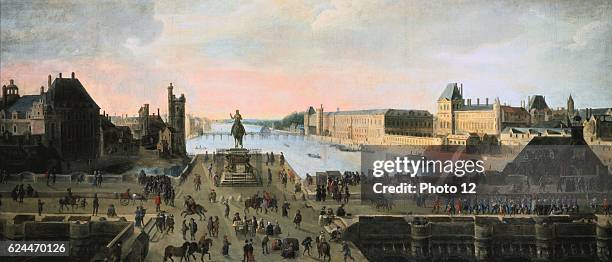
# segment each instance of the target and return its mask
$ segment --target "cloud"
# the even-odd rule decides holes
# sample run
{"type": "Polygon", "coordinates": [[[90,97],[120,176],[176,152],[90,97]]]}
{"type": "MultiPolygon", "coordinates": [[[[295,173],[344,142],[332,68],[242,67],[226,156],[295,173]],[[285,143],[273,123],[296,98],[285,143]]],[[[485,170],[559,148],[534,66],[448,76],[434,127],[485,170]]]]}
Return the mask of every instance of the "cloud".
{"type": "Polygon", "coordinates": [[[545,94],[551,105],[562,105],[571,92],[578,106],[609,106],[612,96],[611,84],[612,3],[606,0],[582,2],[566,1],[394,1],[382,0],[360,1],[337,0],[281,1],[266,0],[232,1],[93,1],[86,3],[58,0],[49,2],[1,0],[2,60],[0,65],[2,82],[9,78],[41,79],[23,84],[34,91],[48,72],[76,70],[96,90],[112,90],[114,95],[126,98],[120,104],[108,99],[104,91],[95,91],[104,107],[118,112],[133,113],[132,108],[143,103],[160,104],[163,112],[165,86],[171,81],[186,93],[188,110],[216,117],[223,117],[236,106],[253,116],[278,116],[323,102],[327,108],[341,107],[347,109],[393,107],[435,109],[434,101],[447,82],[463,82],[468,96],[497,97],[514,104],[534,93],[545,94]]]}
{"type": "Polygon", "coordinates": [[[162,29],[162,23],[154,19],[154,2],[141,0],[131,1],[53,1],[21,0],[3,0],[0,5],[1,45],[2,64],[22,59],[72,59],[76,57],[109,56],[126,56],[129,46],[135,44],[144,45],[150,43],[158,36],[162,29]]]}

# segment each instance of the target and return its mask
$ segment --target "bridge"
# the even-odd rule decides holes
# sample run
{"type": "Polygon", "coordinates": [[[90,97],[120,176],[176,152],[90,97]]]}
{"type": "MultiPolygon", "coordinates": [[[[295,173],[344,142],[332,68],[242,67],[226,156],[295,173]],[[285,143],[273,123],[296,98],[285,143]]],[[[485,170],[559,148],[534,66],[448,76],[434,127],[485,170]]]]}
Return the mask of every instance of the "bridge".
{"type": "MultiPolygon", "coordinates": [[[[272,132],[268,133],[256,132],[248,132],[244,135],[243,139],[263,138],[269,138],[278,139],[283,138],[288,139],[290,138],[303,140],[306,136],[297,133],[283,132],[272,132]]],[[[214,138],[218,137],[222,139],[226,137],[229,139],[233,139],[233,138],[230,132],[204,132],[201,137],[209,138],[210,137],[214,138]]]]}

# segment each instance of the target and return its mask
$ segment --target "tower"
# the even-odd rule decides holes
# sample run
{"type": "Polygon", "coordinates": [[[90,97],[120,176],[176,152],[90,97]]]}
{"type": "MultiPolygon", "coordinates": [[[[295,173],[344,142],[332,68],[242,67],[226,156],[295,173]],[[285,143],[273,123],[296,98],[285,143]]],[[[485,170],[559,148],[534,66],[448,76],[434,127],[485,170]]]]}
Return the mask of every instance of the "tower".
{"type": "Polygon", "coordinates": [[[455,134],[455,117],[454,115],[455,111],[461,109],[463,106],[463,88],[462,84],[453,83],[449,83],[443,92],[440,96],[437,102],[438,106],[437,119],[438,123],[437,130],[437,134],[440,135],[455,134]]]}
{"type": "Polygon", "coordinates": [[[186,153],[185,142],[185,103],[186,99],[183,93],[179,98],[174,100],[173,121],[174,121],[172,125],[175,133],[173,137],[175,140],[175,147],[176,151],[175,153],[183,155],[186,153]]]}
{"type": "Polygon", "coordinates": [[[321,104],[319,109],[316,110],[316,134],[319,135],[324,135],[323,124],[323,111],[324,113],[323,105],[321,104]]]}
{"type": "Polygon", "coordinates": [[[570,93],[570,95],[567,102],[567,114],[570,118],[574,116],[575,112],[574,111],[574,101],[571,95],[570,93]]]}
{"type": "Polygon", "coordinates": [[[168,119],[167,121],[170,126],[172,126],[174,122],[174,100],[173,89],[173,85],[171,82],[167,88],[168,92],[168,119]]]}
{"type": "Polygon", "coordinates": [[[10,78],[9,83],[9,85],[5,86],[2,87],[2,104],[3,108],[7,108],[9,107],[15,102],[19,99],[19,88],[14,84],[14,80],[10,78]]]}

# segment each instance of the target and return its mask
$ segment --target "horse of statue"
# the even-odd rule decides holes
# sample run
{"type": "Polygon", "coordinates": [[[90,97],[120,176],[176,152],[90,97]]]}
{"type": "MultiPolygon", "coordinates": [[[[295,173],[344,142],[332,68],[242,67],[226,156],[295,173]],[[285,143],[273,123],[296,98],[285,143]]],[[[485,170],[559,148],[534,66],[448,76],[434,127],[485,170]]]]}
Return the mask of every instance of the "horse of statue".
{"type": "Polygon", "coordinates": [[[235,144],[235,148],[239,148],[237,147],[243,148],[243,137],[246,132],[244,127],[241,122],[242,118],[239,112],[239,110],[236,110],[236,112],[234,116],[230,113],[230,117],[234,120],[234,124],[232,125],[231,134],[233,135],[235,144]]]}

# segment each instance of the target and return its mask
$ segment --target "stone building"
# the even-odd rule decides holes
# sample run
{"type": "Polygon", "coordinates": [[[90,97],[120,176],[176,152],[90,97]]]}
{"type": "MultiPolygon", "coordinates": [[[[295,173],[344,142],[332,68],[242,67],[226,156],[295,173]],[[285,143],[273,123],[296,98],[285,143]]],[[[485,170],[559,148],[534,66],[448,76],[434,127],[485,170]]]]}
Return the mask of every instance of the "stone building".
{"type": "Polygon", "coordinates": [[[149,251],[150,235],[155,228],[153,220],[149,220],[142,230],[135,230],[133,222],[121,221],[98,221],[89,216],[45,216],[40,220],[36,220],[34,215],[17,215],[10,219],[0,219],[0,239],[6,241],[66,241],[68,254],[61,259],[51,259],[47,257],[28,257],[29,261],[110,261],[108,255],[118,243],[121,248],[121,256],[120,261],[144,261],[149,251]]]}
{"type": "Polygon", "coordinates": [[[306,135],[312,135],[327,136],[344,140],[349,141],[355,144],[385,144],[385,141],[393,140],[386,137],[389,136],[400,136],[431,137],[433,128],[433,118],[432,114],[425,110],[380,109],[347,111],[324,112],[322,104],[319,109],[309,108],[304,115],[304,131],[306,135]]]}
{"type": "Polygon", "coordinates": [[[472,99],[464,99],[463,94],[463,84],[449,83],[440,96],[437,101],[437,107],[438,111],[436,117],[437,121],[436,134],[442,136],[453,134],[467,134],[472,133],[485,134],[493,136],[499,136],[502,130],[506,127],[527,127],[530,123],[530,117],[527,111],[520,107],[516,107],[501,105],[499,99],[495,99],[492,104],[487,97],[482,104],[479,98],[476,99],[476,103],[472,103],[472,99]]]}
{"type": "Polygon", "coordinates": [[[597,145],[612,145],[612,114],[602,114],[598,115],[591,115],[584,123],[584,137],[587,143],[597,145]]]}
{"type": "Polygon", "coordinates": [[[600,223],[588,219],[582,220],[565,216],[515,217],[469,216],[392,216],[360,216],[355,223],[348,226],[342,238],[354,243],[370,261],[586,261],[610,261],[612,246],[612,227],[609,222],[604,221],[600,223]]]}
{"type": "MultiPolygon", "coordinates": [[[[8,86],[3,86],[2,106],[0,108],[0,131],[6,136],[24,137],[21,141],[27,141],[31,145],[40,145],[50,149],[62,162],[77,161],[89,163],[99,157],[100,143],[100,108],[91,97],[73,72],[69,78],[64,78],[61,73],[52,81],[51,75],[48,76],[48,89],[45,93],[44,87],[40,87],[40,93],[36,95],[28,95],[20,96],[18,88],[11,79],[8,86]]],[[[12,139],[4,139],[8,141],[12,139]]]]}
{"type": "Polygon", "coordinates": [[[167,125],[171,127],[172,133],[172,153],[178,155],[186,155],[186,144],[185,121],[185,104],[186,100],[184,94],[177,98],[173,93],[173,86],[171,82],[168,88],[168,121],[167,125]]]}

